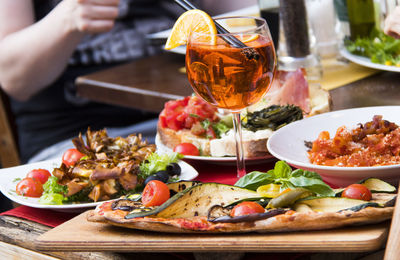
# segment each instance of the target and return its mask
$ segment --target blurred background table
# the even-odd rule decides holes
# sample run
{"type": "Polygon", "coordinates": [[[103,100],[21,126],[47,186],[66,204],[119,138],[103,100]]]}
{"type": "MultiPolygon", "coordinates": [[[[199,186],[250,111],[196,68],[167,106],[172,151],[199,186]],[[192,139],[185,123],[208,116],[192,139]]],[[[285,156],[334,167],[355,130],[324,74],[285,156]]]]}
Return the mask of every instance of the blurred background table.
{"type": "Polygon", "coordinates": [[[78,94],[81,96],[95,101],[135,108],[158,112],[162,110],[165,102],[172,99],[178,99],[191,94],[192,90],[187,79],[186,74],[181,72],[184,65],[184,55],[169,53],[163,53],[163,54],[139,60],[85,76],[79,77],[76,82],[78,94]]]}
{"type": "MultiPolygon", "coordinates": [[[[79,95],[95,101],[158,112],[162,110],[165,102],[172,99],[176,99],[191,95],[192,91],[186,75],[184,72],[184,55],[169,53],[163,53],[159,55],[135,61],[109,69],[77,78],[77,90],[79,95]]],[[[337,110],[356,107],[391,105],[400,105],[400,73],[381,71],[375,71],[372,73],[364,73],[367,77],[350,82],[343,85],[330,88],[329,92],[332,98],[332,110],[337,110]]],[[[338,77],[345,77],[339,73],[338,77]]],[[[352,64],[354,67],[359,65],[352,64]]]]}

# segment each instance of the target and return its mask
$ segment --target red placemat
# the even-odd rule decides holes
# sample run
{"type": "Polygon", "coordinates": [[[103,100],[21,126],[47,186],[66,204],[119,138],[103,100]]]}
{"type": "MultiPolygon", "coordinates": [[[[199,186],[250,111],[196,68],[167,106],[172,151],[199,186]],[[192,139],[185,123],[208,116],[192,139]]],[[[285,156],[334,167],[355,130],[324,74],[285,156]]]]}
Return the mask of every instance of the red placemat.
{"type": "Polygon", "coordinates": [[[71,219],[80,213],[74,213],[60,212],[52,210],[36,208],[25,206],[20,206],[2,213],[0,215],[5,215],[17,217],[22,218],[36,222],[51,227],[55,227],[71,219]]]}
{"type": "MultiPolygon", "coordinates": [[[[214,182],[233,185],[237,182],[238,178],[237,179],[236,163],[234,162],[229,164],[225,163],[221,163],[219,164],[210,162],[198,161],[186,160],[199,172],[199,176],[195,180],[206,182],[214,182]]],[[[246,172],[257,171],[267,172],[268,170],[273,169],[277,160],[269,159],[262,162],[257,163],[253,162],[247,163],[246,168],[246,172]]]]}

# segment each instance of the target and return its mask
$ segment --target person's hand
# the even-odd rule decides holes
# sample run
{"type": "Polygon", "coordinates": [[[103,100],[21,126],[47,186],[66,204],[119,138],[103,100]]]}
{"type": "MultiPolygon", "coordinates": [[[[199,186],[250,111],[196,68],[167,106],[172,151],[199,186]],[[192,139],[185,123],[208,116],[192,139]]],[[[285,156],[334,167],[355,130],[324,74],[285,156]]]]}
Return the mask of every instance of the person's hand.
{"type": "Polygon", "coordinates": [[[114,25],[114,22],[118,15],[118,10],[119,0],[64,0],[62,2],[67,11],[68,16],[67,16],[71,23],[72,29],[78,31],[86,33],[98,33],[105,32],[111,30],[114,25]]]}
{"type": "Polygon", "coordinates": [[[400,6],[397,6],[390,14],[385,20],[384,33],[391,36],[396,38],[400,38],[400,6]]]}

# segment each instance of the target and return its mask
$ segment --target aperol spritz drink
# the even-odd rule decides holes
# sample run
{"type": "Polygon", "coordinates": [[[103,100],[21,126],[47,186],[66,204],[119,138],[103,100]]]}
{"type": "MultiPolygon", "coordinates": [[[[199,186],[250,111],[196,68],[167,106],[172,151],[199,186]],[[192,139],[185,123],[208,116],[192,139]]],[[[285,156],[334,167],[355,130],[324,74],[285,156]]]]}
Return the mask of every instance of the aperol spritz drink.
{"type": "Polygon", "coordinates": [[[187,72],[189,80],[195,92],[208,102],[220,108],[228,109],[232,111],[239,111],[257,102],[264,96],[268,89],[272,80],[275,64],[274,47],[270,39],[261,35],[247,35],[243,38],[251,40],[245,44],[254,49],[260,56],[256,59],[249,59],[243,54],[242,49],[229,46],[228,44],[221,39],[217,40],[222,42],[214,46],[192,43],[188,44],[186,56],[187,72]]]}
{"type": "Polygon", "coordinates": [[[230,33],[217,34],[216,40],[211,41],[209,36],[202,33],[192,32],[188,40],[186,55],[186,68],[189,81],[195,93],[211,104],[219,108],[227,109],[233,113],[237,146],[236,153],[238,160],[238,177],[242,177],[245,173],[243,149],[242,145],[240,111],[257,102],[267,93],[273,79],[276,65],[276,59],[274,47],[266,22],[263,18],[243,17],[216,18],[216,22],[223,24],[228,29],[230,33]],[[243,44],[238,46],[226,40],[234,37],[243,44]]]}

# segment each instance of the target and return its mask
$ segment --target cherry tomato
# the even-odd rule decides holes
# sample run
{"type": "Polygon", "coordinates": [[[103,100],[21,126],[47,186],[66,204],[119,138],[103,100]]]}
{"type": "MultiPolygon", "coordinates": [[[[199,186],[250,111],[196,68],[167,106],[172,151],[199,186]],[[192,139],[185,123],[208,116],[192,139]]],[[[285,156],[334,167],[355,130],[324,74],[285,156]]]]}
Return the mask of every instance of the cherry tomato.
{"type": "Polygon", "coordinates": [[[371,191],[365,186],[361,184],[352,184],[347,187],[346,187],[342,193],[342,197],[346,197],[347,198],[363,200],[367,201],[371,200],[372,196],[371,191]]]}
{"type": "Polygon", "coordinates": [[[142,202],[144,206],[159,206],[161,205],[170,198],[170,194],[168,186],[164,183],[160,181],[156,180],[151,180],[153,181],[148,182],[144,189],[142,193],[142,202]]]}
{"type": "Polygon", "coordinates": [[[65,165],[69,167],[75,165],[84,155],[76,149],[72,148],[70,149],[69,149],[63,154],[62,161],[65,165]]]}
{"type": "Polygon", "coordinates": [[[199,149],[194,145],[190,143],[181,143],[174,148],[174,152],[176,152],[184,155],[188,155],[199,156],[200,154],[199,149]]]}
{"type": "Polygon", "coordinates": [[[35,170],[31,170],[26,176],[26,177],[31,178],[33,178],[37,180],[43,184],[46,182],[51,175],[49,171],[45,169],[33,169],[35,170]]]}
{"type": "Polygon", "coordinates": [[[245,215],[265,212],[264,208],[262,206],[255,202],[250,201],[246,201],[241,203],[240,203],[233,208],[230,214],[233,217],[245,215]]]}
{"type": "Polygon", "coordinates": [[[17,184],[16,189],[16,193],[23,196],[32,197],[39,197],[41,196],[43,192],[43,188],[42,184],[39,180],[32,178],[24,178],[17,184]]]}

